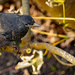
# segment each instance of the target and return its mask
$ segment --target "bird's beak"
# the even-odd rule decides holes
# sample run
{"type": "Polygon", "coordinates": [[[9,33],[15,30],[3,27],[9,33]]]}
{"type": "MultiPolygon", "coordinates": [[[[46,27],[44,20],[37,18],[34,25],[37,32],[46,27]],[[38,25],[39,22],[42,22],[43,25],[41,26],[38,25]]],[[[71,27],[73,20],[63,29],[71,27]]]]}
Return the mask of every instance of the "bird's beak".
{"type": "Polygon", "coordinates": [[[32,24],[34,25],[28,25],[29,28],[36,27],[40,27],[40,25],[36,23],[32,24]]]}
{"type": "Polygon", "coordinates": [[[36,23],[34,23],[33,27],[40,27],[40,25],[36,23]]]}

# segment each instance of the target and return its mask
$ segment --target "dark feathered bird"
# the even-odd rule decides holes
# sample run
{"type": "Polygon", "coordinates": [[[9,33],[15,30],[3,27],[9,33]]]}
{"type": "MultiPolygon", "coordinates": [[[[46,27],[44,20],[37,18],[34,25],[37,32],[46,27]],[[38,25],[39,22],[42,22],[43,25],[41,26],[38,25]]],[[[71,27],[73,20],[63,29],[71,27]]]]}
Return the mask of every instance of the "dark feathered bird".
{"type": "Polygon", "coordinates": [[[28,29],[32,27],[35,23],[35,22],[31,16],[27,15],[20,15],[12,13],[0,13],[0,46],[7,44],[9,42],[16,41],[20,41],[23,36],[25,36],[25,35],[28,31],[28,29]]]}

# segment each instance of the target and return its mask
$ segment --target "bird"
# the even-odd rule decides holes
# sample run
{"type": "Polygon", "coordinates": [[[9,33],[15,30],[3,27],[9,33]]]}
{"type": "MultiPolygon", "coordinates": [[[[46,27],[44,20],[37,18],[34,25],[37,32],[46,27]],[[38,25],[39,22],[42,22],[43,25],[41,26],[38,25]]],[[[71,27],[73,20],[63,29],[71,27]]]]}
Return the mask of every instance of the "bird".
{"type": "MultiPolygon", "coordinates": [[[[17,45],[21,42],[21,38],[25,36],[30,28],[34,26],[39,26],[39,25],[35,23],[34,19],[29,15],[20,15],[13,13],[0,13],[0,48],[2,46],[11,44],[11,42],[15,42],[17,45]]],[[[15,47],[15,46],[14,45],[14,47],[15,47]]],[[[17,47],[16,46],[16,48],[17,48],[17,47]]]]}

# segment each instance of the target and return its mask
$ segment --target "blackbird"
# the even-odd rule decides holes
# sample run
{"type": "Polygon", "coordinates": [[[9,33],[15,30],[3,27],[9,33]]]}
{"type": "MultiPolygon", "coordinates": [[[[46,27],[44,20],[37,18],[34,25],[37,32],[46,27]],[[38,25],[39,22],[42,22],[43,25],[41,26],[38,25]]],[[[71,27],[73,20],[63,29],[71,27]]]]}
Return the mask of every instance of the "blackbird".
{"type": "Polygon", "coordinates": [[[27,15],[20,15],[12,13],[0,13],[0,46],[7,45],[11,42],[13,41],[18,42],[20,42],[22,37],[26,36],[24,35],[28,32],[28,28],[29,30],[33,25],[37,25],[31,16],[27,15]]]}

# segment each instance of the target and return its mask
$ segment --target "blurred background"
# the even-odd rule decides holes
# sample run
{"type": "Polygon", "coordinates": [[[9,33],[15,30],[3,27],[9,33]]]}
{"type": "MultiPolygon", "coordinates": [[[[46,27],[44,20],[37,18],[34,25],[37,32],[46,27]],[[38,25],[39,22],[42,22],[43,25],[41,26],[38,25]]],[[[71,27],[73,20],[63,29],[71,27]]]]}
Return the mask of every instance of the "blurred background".
{"type": "MultiPolygon", "coordinates": [[[[19,70],[14,70],[14,66],[18,63],[19,60],[20,62],[20,59],[16,54],[12,53],[2,52],[1,50],[2,54],[1,56],[0,54],[0,75],[33,75],[31,74],[32,72],[32,71],[31,67],[26,68],[19,70]]],[[[52,56],[50,52],[48,54],[44,56],[44,63],[41,69],[41,75],[75,75],[75,66],[73,67],[71,67],[65,66],[61,64],[52,56]]],[[[34,19],[37,24],[41,25],[41,26],[37,28],[36,26],[35,29],[37,30],[47,32],[51,34],[56,33],[54,34],[59,34],[69,36],[67,35],[72,35],[72,33],[65,32],[61,24],[60,26],[59,23],[53,20],[47,19],[49,20],[38,19],[34,19]]],[[[0,12],[11,13],[15,13],[22,14],[22,5],[21,0],[0,0],[0,12]],[[20,12],[16,11],[19,10],[20,10],[20,12]]],[[[43,9],[41,5],[39,4],[34,0],[30,0],[30,15],[33,17],[49,17],[52,15],[44,9],[43,9]]],[[[32,42],[44,42],[53,44],[61,40],[62,38],[56,36],[52,36],[38,33],[34,32],[32,32],[32,42]]],[[[59,47],[63,49],[68,52],[74,56],[75,56],[75,38],[69,38],[69,39],[57,45],[57,47],[59,47]]],[[[59,59],[63,60],[61,61],[68,62],[62,58],[59,59]]]]}

